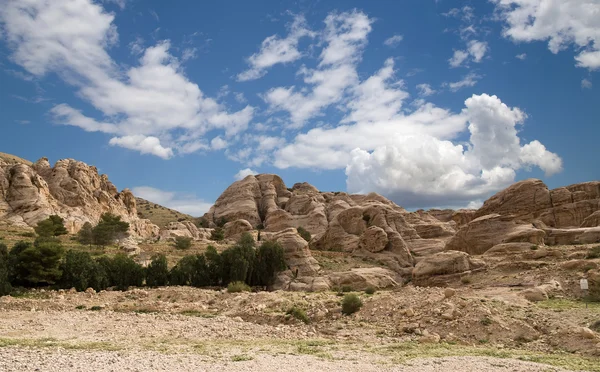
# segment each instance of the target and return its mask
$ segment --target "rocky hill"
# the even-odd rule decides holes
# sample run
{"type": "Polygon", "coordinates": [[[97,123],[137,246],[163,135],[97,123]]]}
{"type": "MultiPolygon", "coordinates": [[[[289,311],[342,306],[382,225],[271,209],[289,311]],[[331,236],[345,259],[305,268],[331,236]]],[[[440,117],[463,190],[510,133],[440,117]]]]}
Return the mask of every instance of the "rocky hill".
{"type": "Polygon", "coordinates": [[[0,221],[23,227],[31,226],[53,214],[57,214],[64,218],[66,227],[71,234],[77,232],[85,222],[97,223],[102,213],[109,212],[120,216],[130,224],[130,231],[132,235],[143,238],[158,236],[159,228],[148,220],[140,219],[137,214],[137,208],[134,196],[127,188],[119,192],[106,175],[98,174],[97,168],[72,159],[61,159],[52,167],[47,158],[43,158],[34,163],[30,163],[19,158],[4,154],[0,158],[0,221]]]}
{"type": "Polygon", "coordinates": [[[192,221],[196,218],[192,216],[163,206],[136,196],[137,213],[138,217],[144,219],[148,219],[154,224],[162,228],[173,222],[192,221]]]}

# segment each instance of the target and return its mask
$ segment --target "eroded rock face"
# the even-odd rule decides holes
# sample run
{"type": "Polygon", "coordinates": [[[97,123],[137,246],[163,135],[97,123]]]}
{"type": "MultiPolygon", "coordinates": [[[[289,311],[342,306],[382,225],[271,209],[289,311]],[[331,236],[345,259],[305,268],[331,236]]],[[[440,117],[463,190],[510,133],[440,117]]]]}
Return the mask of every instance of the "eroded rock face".
{"type": "Polygon", "coordinates": [[[511,216],[502,216],[498,214],[491,214],[477,218],[461,228],[456,234],[446,245],[446,250],[462,251],[471,254],[482,254],[494,246],[503,243],[521,242],[530,243],[534,245],[544,245],[544,240],[546,233],[542,230],[535,228],[531,223],[527,223],[513,219],[511,216]]]}
{"type": "Polygon", "coordinates": [[[288,228],[278,232],[261,232],[261,240],[270,241],[268,240],[279,242],[282,246],[284,250],[284,257],[290,271],[295,273],[297,269],[299,276],[314,276],[319,272],[320,268],[317,261],[313,257],[308,247],[308,243],[300,236],[295,228],[288,228]]]}
{"type": "Polygon", "coordinates": [[[181,222],[173,222],[169,223],[166,227],[160,230],[160,239],[163,240],[173,239],[179,236],[182,237],[189,237],[195,240],[208,240],[211,235],[212,229],[206,228],[199,228],[193,223],[189,221],[183,221],[181,222]]]}
{"type": "Polygon", "coordinates": [[[244,232],[248,232],[253,230],[252,225],[248,221],[241,219],[236,220],[227,223],[223,226],[224,236],[227,239],[235,240],[237,241],[241,236],[244,232]]]}
{"type": "Polygon", "coordinates": [[[561,228],[596,227],[600,221],[597,212],[600,211],[600,182],[596,181],[572,185],[551,190],[540,180],[532,179],[515,183],[506,189],[501,191],[486,201],[482,207],[475,213],[475,218],[494,213],[532,222],[537,220],[550,227],[561,228]]]}
{"type": "Polygon", "coordinates": [[[64,159],[57,161],[54,167],[50,166],[48,159],[42,158],[32,165],[20,164],[9,164],[0,160],[0,219],[22,226],[33,226],[54,213],[65,219],[65,226],[70,233],[76,233],[86,221],[96,225],[102,214],[108,212],[121,216],[123,220],[130,223],[130,234],[141,237],[154,237],[158,235],[158,228],[149,221],[138,218],[134,195],[127,189],[119,193],[116,188],[105,175],[99,175],[96,168],[72,159],[64,159]]]}
{"type": "Polygon", "coordinates": [[[468,254],[464,252],[454,251],[445,251],[423,258],[417,263],[412,271],[413,279],[422,279],[433,276],[453,274],[466,272],[484,267],[486,265],[481,261],[473,258],[468,254]]]}

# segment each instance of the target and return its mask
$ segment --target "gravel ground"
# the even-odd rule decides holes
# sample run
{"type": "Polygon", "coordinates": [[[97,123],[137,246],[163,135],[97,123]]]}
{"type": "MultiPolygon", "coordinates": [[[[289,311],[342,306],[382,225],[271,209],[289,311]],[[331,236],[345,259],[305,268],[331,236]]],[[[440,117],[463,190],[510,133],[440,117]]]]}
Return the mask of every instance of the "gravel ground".
{"type": "Polygon", "coordinates": [[[150,352],[79,351],[60,349],[42,349],[14,347],[0,348],[0,371],[28,371],[55,372],[96,371],[100,372],[117,371],[262,371],[284,372],[289,371],[359,371],[363,372],[376,371],[447,371],[482,372],[527,371],[536,372],[567,371],[562,369],[545,365],[509,359],[501,359],[486,357],[458,357],[415,359],[403,365],[392,365],[377,356],[361,355],[354,360],[330,360],[308,355],[276,355],[260,354],[253,356],[231,356],[227,358],[214,358],[191,354],[166,354],[150,352]]]}

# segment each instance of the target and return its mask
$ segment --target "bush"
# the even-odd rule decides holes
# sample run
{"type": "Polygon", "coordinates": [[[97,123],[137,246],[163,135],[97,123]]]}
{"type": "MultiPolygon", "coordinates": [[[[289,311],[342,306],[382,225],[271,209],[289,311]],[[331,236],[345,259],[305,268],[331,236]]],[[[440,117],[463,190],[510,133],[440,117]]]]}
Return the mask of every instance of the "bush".
{"type": "Polygon", "coordinates": [[[284,257],[284,252],[282,246],[277,242],[270,242],[268,241],[261,244],[256,253],[256,273],[255,284],[266,287],[271,286],[274,282],[278,273],[286,268],[284,257]]]}
{"type": "Polygon", "coordinates": [[[236,281],[228,284],[227,288],[227,292],[230,293],[248,292],[252,290],[251,289],[246,283],[240,281],[236,281]]]}
{"type": "Polygon", "coordinates": [[[100,258],[99,262],[104,269],[108,277],[109,286],[114,286],[119,290],[126,290],[130,286],[135,286],[139,287],[143,285],[144,279],[144,269],[131,258],[123,253],[119,253],[112,258],[112,259],[104,257],[100,258]]]}
{"type": "Polygon", "coordinates": [[[105,289],[108,285],[108,279],[104,270],[100,267],[99,263],[94,260],[88,252],[69,250],[61,266],[62,274],[60,285],[63,288],[74,288],[79,291],[83,291],[90,287],[98,291],[105,289]]]}
{"type": "Polygon", "coordinates": [[[216,241],[220,241],[224,240],[224,232],[222,228],[220,227],[216,227],[211,233],[211,234],[210,240],[216,241]]]}
{"type": "Polygon", "coordinates": [[[195,218],[194,223],[197,227],[202,228],[208,228],[209,226],[209,222],[203,217],[199,218],[195,218]]]}
{"type": "Polygon", "coordinates": [[[154,257],[151,262],[148,266],[146,270],[146,285],[154,287],[159,286],[164,286],[168,284],[169,277],[169,273],[167,259],[163,253],[154,257]]]}
{"type": "Polygon", "coordinates": [[[24,237],[33,238],[37,237],[36,236],[36,233],[28,231],[29,232],[24,232],[17,235],[24,237]]]}
{"type": "Polygon", "coordinates": [[[376,291],[376,289],[374,287],[370,286],[365,289],[365,293],[369,295],[373,295],[376,291]]]}
{"type": "Polygon", "coordinates": [[[296,319],[301,321],[306,324],[310,323],[310,319],[309,318],[304,310],[296,306],[291,307],[286,313],[287,315],[291,315],[292,316],[296,319]]]}
{"type": "Polygon", "coordinates": [[[11,282],[26,286],[32,286],[54,284],[60,279],[61,275],[60,265],[64,252],[63,246],[55,242],[37,241],[34,245],[24,242],[17,242],[9,254],[9,267],[12,271],[11,276],[11,282]]]}
{"type": "Polygon", "coordinates": [[[222,217],[216,221],[215,222],[217,226],[221,228],[228,222],[226,218],[224,217],[222,217]]]}
{"type": "Polygon", "coordinates": [[[171,285],[181,285],[183,286],[188,285],[198,287],[203,287],[211,284],[211,279],[209,276],[209,271],[206,263],[206,259],[204,255],[190,255],[182,258],[171,270],[169,276],[171,285]]]}
{"type": "Polygon", "coordinates": [[[64,226],[64,219],[57,215],[50,215],[47,219],[40,221],[34,229],[39,236],[47,237],[52,236],[58,236],[67,234],[68,232],[64,226]]]}
{"type": "Polygon", "coordinates": [[[593,259],[600,258],[600,246],[596,246],[592,248],[591,249],[587,254],[586,258],[589,259],[593,259]]]}
{"type": "Polygon", "coordinates": [[[192,238],[190,237],[177,236],[175,239],[175,248],[181,250],[186,250],[190,248],[192,244],[192,238]]]}
{"type": "Polygon", "coordinates": [[[85,245],[91,245],[93,242],[93,227],[90,222],[85,222],[81,229],[80,230],[77,234],[77,240],[80,244],[85,245]]]}
{"type": "Polygon", "coordinates": [[[104,213],[101,217],[100,222],[93,228],[92,233],[94,244],[101,246],[105,246],[114,242],[118,238],[124,235],[129,230],[129,225],[127,222],[121,221],[121,217],[108,213],[104,213]]]}
{"type": "Polygon", "coordinates": [[[223,285],[238,281],[252,284],[254,280],[256,261],[256,253],[254,240],[250,234],[244,233],[236,245],[227,249],[221,253],[221,277],[223,285]]]}
{"type": "Polygon", "coordinates": [[[311,240],[311,236],[310,232],[309,232],[302,227],[298,227],[297,230],[299,234],[304,240],[308,242],[311,240]]]}
{"type": "Polygon", "coordinates": [[[342,313],[346,315],[350,315],[358,311],[359,311],[363,304],[360,298],[355,294],[346,294],[343,299],[342,302],[342,313]]]}
{"type": "Polygon", "coordinates": [[[0,296],[7,295],[11,293],[12,289],[9,278],[8,253],[8,249],[6,245],[0,243],[0,296]]]}
{"type": "Polygon", "coordinates": [[[345,285],[341,287],[341,292],[345,293],[354,291],[352,287],[348,285],[345,285]]]}

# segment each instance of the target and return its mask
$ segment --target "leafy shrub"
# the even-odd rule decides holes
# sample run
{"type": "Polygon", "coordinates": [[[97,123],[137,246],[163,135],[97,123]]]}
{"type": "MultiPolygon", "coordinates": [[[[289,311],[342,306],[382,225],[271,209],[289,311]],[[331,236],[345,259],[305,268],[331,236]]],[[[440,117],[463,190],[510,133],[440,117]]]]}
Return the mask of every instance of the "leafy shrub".
{"type": "Polygon", "coordinates": [[[98,311],[102,310],[102,307],[100,306],[95,305],[97,306],[93,306],[89,309],[92,311],[98,311]]]}
{"type": "Polygon", "coordinates": [[[217,226],[221,228],[228,222],[226,218],[224,217],[222,217],[216,221],[215,222],[217,226]]]}
{"type": "Polygon", "coordinates": [[[373,295],[376,291],[376,289],[374,287],[370,286],[365,289],[365,293],[369,295],[373,295]]]}
{"type": "Polygon", "coordinates": [[[48,241],[41,241],[34,245],[26,242],[17,242],[9,254],[9,268],[11,268],[11,282],[26,286],[35,286],[41,284],[54,284],[60,279],[61,275],[60,265],[64,252],[64,248],[59,243],[48,241]]]}
{"type": "Polygon", "coordinates": [[[202,228],[208,228],[209,226],[209,222],[203,217],[199,218],[194,219],[194,223],[197,227],[202,228]]]}
{"type": "Polygon", "coordinates": [[[144,279],[144,269],[131,258],[123,253],[119,253],[112,258],[102,257],[98,261],[104,269],[107,275],[109,284],[110,286],[114,286],[119,290],[125,290],[130,286],[135,286],[139,287],[143,285],[144,279]]]}
{"type": "Polygon", "coordinates": [[[535,251],[536,250],[540,249],[539,248],[537,245],[534,245],[530,246],[530,249],[535,251]]]}
{"type": "Polygon", "coordinates": [[[40,221],[34,229],[39,236],[49,237],[50,236],[57,236],[64,235],[68,233],[64,225],[64,219],[57,215],[50,215],[47,219],[40,221]]]}
{"type": "Polygon", "coordinates": [[[354,291],[352,287],[348,285],[345,285],[341,287],[341,292],[346,293],[354,291]]]}
{"type": "Polygon", "coordinates": [[[224,232],[222,228],[220,227],[218,227],[212,230],[210,240],[216,241],[220,241],[224,240],[224,232]]]}
{"type": "Polygon", "coordinates": [[[185,250],[190,248],[192,244],[192,238],[190,237],[177,236],[175,239],[175,248],[179,249],[180,250],[185,250]]]}
{"type": "Polygon", "coordinates": [[[589,259],[593,259],[600,258],[600,245],[592,248],[591,249],[587,254],[586,258],[589,259]]]}
{"type": "Polygon", "coordinates": [[[297,229],[298,233],[302,238],[308,242],[311,240],[311,234],[307,230],[302,227],[298,227],[297,229]]]}
{"type": "Polygon", "coordinates": [[[204,255],[190,255],[182,258],[171,270],[169,276],[170,283],[173,285],[188,285],[198,287],[207,286],[211,284],[211,279],[209,276],[209,271],[206,263],[206,259],[204,255]]]}
{"type": "Polygon", "coordinates": [[[461,283],[466,284],[470,284],[472,281],[471,277],[469,276],[464,276],[460,278],[461,282],[461,283]]]}
{"type": "Polygon", "coordinates": [[[359,311],[363,304],[360,298],[355,294],[346,294],[343,299],[342,302],[342,313],[346,315],[350,315],[358,311],[359,311]]]}
{"type": "Polygon", "coordinates": [[[296,319],[301,321],[306,324],[310,323],[310,319],[309,318],[304,310],[296,306],[292,306],[286,313],[287,315],[291,315],[292,316],[296,319]]]}
{"type": "Polygon", "coordinates": [[[168,284],[169,277],[169,273],[167,259],[163,253],[154,257],[151,262],[148,266],[146,270],[146,285],[154,287],[159,286],[164,286],[168,284]]]}
{"type": "Polygon", "coordinates": [[[256,256],[255,243],[253,237],[248,233],[244,233],[235,246],[227,249],[221,253],[221,276],[222,284],[225,285],[229,283],[238,281],[252,284],[255,279],[256,256]]]}
{"type": "Polygon", "coordinates": [[[33,238],[37,237],[36,236],[36,233],[28,231],[29,232],[24,232],[17,235],[24,237],[33,238]]]}
{"type": "Polygon", "coordinates": [[[480,323],[485,326],[488,326],[492,324],[493,323],[492,319],[486,316],[480,320],[480,323]]]}
{"type": "Polygon", "coordinates": [[[105,272],[98,262],[95,261],[88,252],[70,250],[66,254],[64,261],[61,265],[62,275],[60,282],[62,288],[74,288],[79,291],[83,291],[90,287],[97,291],[105,289],[108,285],[108,279],[105,272]]]}
{"type": "Polygon", "coordinates": [[[230,293],[248,292],[252,290],[251,289],[246,283],[240,281],[236,281],[228,284],[227,288],[227,292],[230,293]]]}
{"type": "Polygon", "coordinates": [[[93,242],[93,227],[90,222],[85,222],[84,224],[77,234],[77,240],[80,244],[85,245],[91,245],[93,242]]]}
{"type": "Polygon", "coordinates": [[[254,283],[256,285],[268,287],[274,283],[276,276],[280,271],[285,270],[286,266],[284,258],[284,252],[282,246],[277,242],[266,241],[257,249],[256,256],[256,273],[254,283]]]}
{"type": "Polygon", "coordinates": [[[8,249],[6,245],[0,243],[0,296],[8,295],[12,291],[12,287],[10,283],[9,277],[8,254],[8,249]]]}

